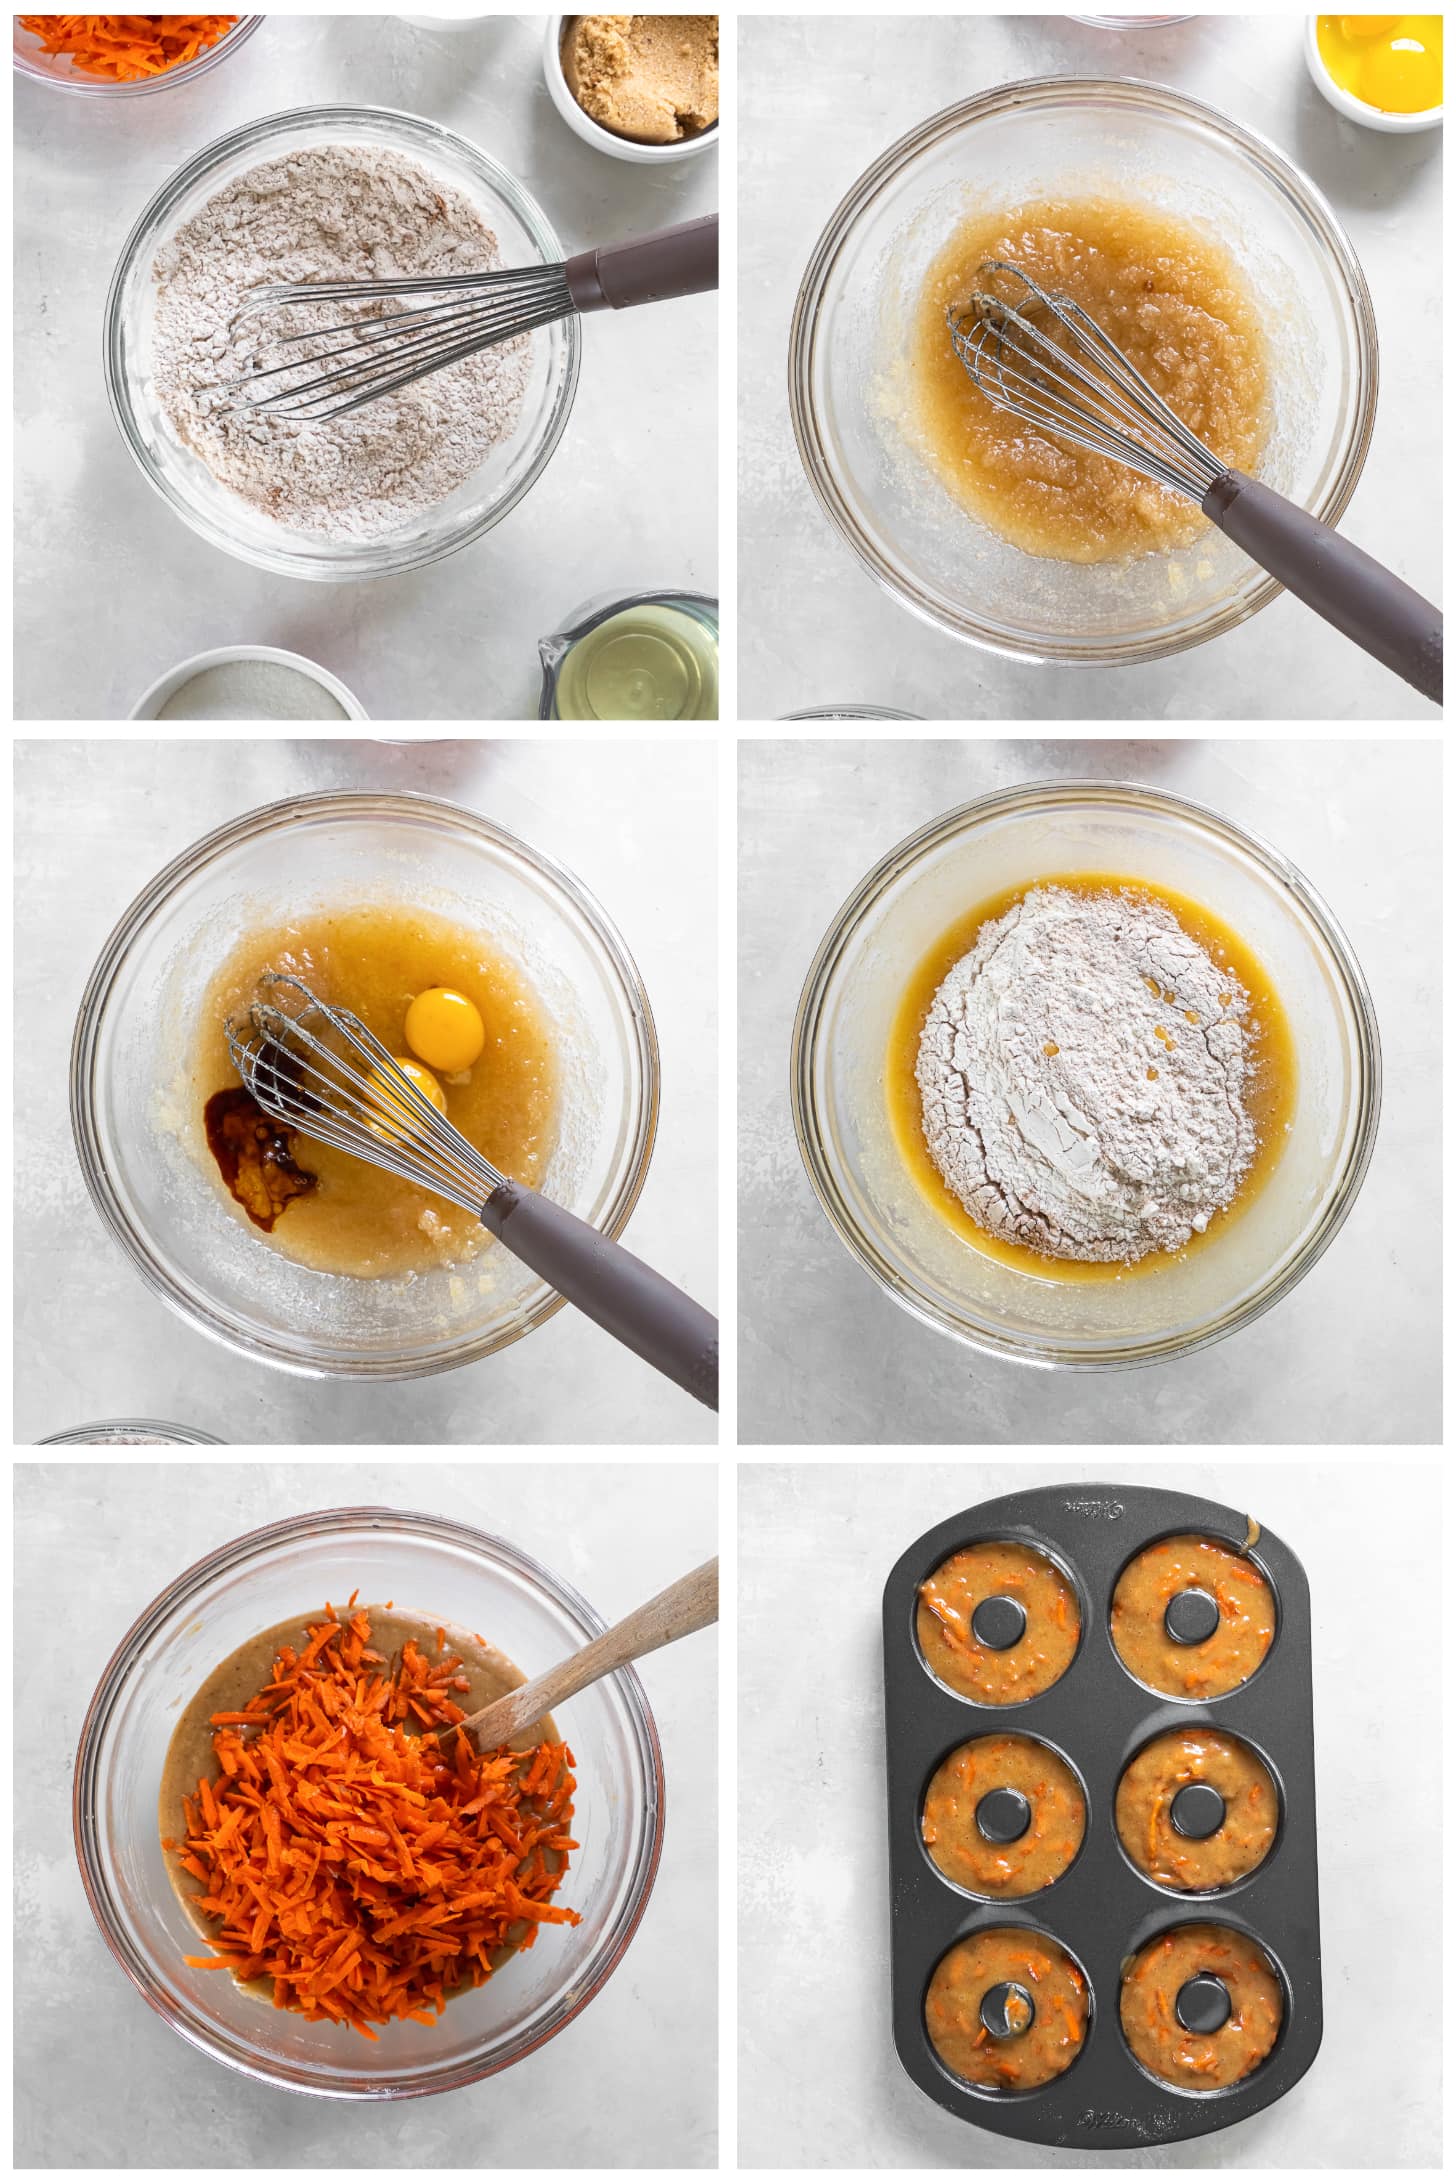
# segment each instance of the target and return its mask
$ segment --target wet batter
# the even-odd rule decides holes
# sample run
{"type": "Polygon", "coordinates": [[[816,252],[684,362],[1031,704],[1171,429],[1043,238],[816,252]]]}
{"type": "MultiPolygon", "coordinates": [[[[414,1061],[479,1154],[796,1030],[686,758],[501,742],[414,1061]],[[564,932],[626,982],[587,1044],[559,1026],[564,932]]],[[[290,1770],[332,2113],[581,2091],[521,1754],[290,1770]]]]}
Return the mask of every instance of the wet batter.
{"type": "Polygon", "coordinates": [[[921,1651],[931,1672],[951,1689],[982,1704],[1000,1706],[1022,1702],[1046,1691],[1066,1672],[1076,1652],[1081,1630],[1080,1611],[1073,1583],[1052,1559],[1034,1547],[1011,1541],[982,1541],[962,1549],[943,1562],[920,1589],[916,1628],[921,1651]],[[1026,1619],[1021,1637],[1009,1645],[990,1645],[977,1635],[977,1611],[985,1601],[1004,1598],[1017,1602],[1026,1619]]]}
{"type": "Polygon", "coordinates": [[[1123,1974],[1120,2004],[1122,2027],[1133,2054],[1154,2077],[1171,2086],[1189,2090],[1212,2090],[1237,2083],[1257,2069],[1272,2049],[1283,2019],[1283,1995],[1278,1975],[1264,1952],[1244,1934],[1227,1927],[1204,1922],[1175,1928],[1144,1945],[1123,1974]],[[1178,2018],[1178,1997],[1185,1984],[1202,1974],[1212,1975],[1225,1987],[1232,2008],[1222,2027],[1210,2033],[1189,2032],[1178,2018]]]}
{"type": "Polygon", "coordinates": [[[1187,1534],[1155,1542],[1130,1561],[1117,1582],[1111,1612],[1111,1634],[1115,1649],[1132,1676],[1151,1688],[1176,1697],[1218,1697],[1244,1684],[1260,1666],[1274,1638],[1276,1621],[1273,1595],[1266,1577],[1249,1558],[1204,1535],[1187,1534]],[[1205,1593],[1217,1607],[1217,1618],[1210,1635],[1198,1643],[1182,1643],[1170,1634],[1165,1619],[1175,1595],[1190,1591],[1205,1593]]]}
{"type": "Polygon", "coordinates": [[[1047,2083],[1066,2072],[1082,2049],[1089,2019],[1086,1980],[1067,1952],[1045,1935],[1020,1927],[996,1927],[981,1930],[954,1945],[935,1968],[926,1997],[925,2019],[928,2035],[940,2058],[955,2075],[973,2085],[1021,2092],[1047,2083]],[[1012,2028],[999,2038],[988,2033],[980,2011],[989,1991],[1012,1983],[1012,2028]],[[1013,1991],[1019,1987],[1029,1999],[1030,2009],[1013,1991]]]}
{"type": "Polygon", "coordinates": [[[1255,301],[1234,258],[1212,232],[1166,212],[1127,202],[1094,199],[1027,204],[970,217],[946,242],[925,278],[912,332],[913,413],[918,443],[951,493],[995,532],[1029,554],[1071,562],[1106,562],[1186,545],[1208,526],[1196,504],[1105,456],[1086,452],[995,407],[972,381],[951,343],[945,313],[965,311],[978,289],[1013,299],[1020,284],[999,284],[982,270],[989,260],[1007,261],[1049,290],[1066,294],[1083,308],[1206,446],[1231,466],[1254,471],[1268,432],[1267,351],[1255,301]]]}
{"type": "Polygon", "coordinates": [[[994,1735],[971,1740],[952,1752],[938,1768],[928,1788],[922,1812],[922,1836],[933,1863],[953,1882],[979,1896],[1014,1899],[1032,1894],[1056,1881],[1075,1860],[1084,1836],[1086,1811],[1081,1785],[1070,1766],[1046,1745],[1026,1736],[994,1735]],[[1012,1840],[996,1840],[1007,1801],[997,1800],[1002,1811],[981,1810],[983,1800],[996,1791],[1018,1792],[1027,1809],[1025,1830],[1012,1840]]]}
{"type": "MultiPolygon", "coordinates": [[[[412,1001],[423,992],[442,988],[459,993],[478,1011],[486,1041],[477,1058],[464,1069],[431,1071],[449,1120],[504,1173],[531,1186],[538,1186],[554,1141],[558,1069],[551,1019],[520,966],[486,934],[403,904],[372,903],[364,907],[312,912],[294,922],[251,931],[220,967],[205,996],[191,1054],[189,1100],[201,1125],[212,1096],[239,1084],[222,1028],[228,1016],[245,1019],[265,970],[296,976],[327,1002],[353,1010],[393,1056],[414,1061],[405,1028],[412,1001]]],[[[428,1192],[299,1133],[283,1153],[311,1181],[300,1191],[272,1145],[265,1145],[261,1190],[254,1170],[251,1197],[262,1197],[271,1175],[286,1200],[270,1225],[250,1206],[252,1231],[274,1249],[317,1271],[373,1278],[400,1277],[467,1262],[491,1244],[478,1219],[428,1192]]],[[[218,1158],[217,1107],[206,1118],[214,1152],[198,1149],[221,1190],[228,1188],[227,1169],[218,1158]]]]}
{"type": "Polygon", "coordinates": [[[1279,1797],[1273,1778],[1256,1753],[1240,1738],[1202,1727],[1169,1731],[1144,1746],[1125,1771],[1118,1786],[1115,1811],[1119,1838],[1132,1863],[1162,1886],[1187,1891],[1227,1888],[1256,1869],[1273,1848],[1279,1820],[1279,1797]],[[1223,1802],[1223,1820],[1210,1835],[1199,1837],[1180,1831],[1174,1816],[1174,1800],[1192,1783],[1209,1784],[1223,1802]]]}

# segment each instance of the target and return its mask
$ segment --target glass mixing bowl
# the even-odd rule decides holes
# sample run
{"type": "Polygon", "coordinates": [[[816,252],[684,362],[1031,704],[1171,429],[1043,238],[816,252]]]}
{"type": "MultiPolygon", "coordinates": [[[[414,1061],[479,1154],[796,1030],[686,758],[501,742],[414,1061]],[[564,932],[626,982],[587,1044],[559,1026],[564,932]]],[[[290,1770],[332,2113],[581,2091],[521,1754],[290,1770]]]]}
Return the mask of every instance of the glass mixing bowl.
{"type": "Polygon", "coordinates": [[[45,1438],[41,1445],[118,1446],[150,1445],[223,1445],[214,1437],[202,1432],[168,1422],[152,1420],[110,1420],[86,1424],[45,1438]]]}
{"type": "Polygon", "coordinates": [[[792,1039],[792,1107],[800,1151],[818,1199],[853,1256],[914,1316],[982,1351],[1043,1367],[1104,1368],[1167,1360],[1203,1347],[1253,1320],[1290,1291],[1328,1247],[1355,1201],[1373,1150],[1380,1108],[1380,1049],[1371,999],[1348,943],[1310,883],[1279,853],[1207,808],[1139,786],[1073,782],[1024,785],[951,810],[896,846],[852,893],[821,944],[801,996],[792,1039]],[[1185,1255],[1117,1281],[1057,1281],[986,1256],[954,1230],[917,1187],[894,1142],[885,1091],[886,1053],[896,1012],[914,970],[959,917],[1000,893],[1091,871],[1113,873],[1167,888],[1209,908],[1244,940],[1267,972],[1289,1019],[1299,1069],[1295,1107],[1286,1147],[1256,1193],[1185,1255]]]}
{"type": "Polygon", "coordinates": [[[1262,303],[1269,332],[1272,432],[1259,475],[1327,522],[1337,523],[1359,479],[1374,420],[1378,351],[1370,295],[1350,244],[1324,199],[1271,145],[1195,101],[1160,86],[1117,80],[1043,79],[1003,85],[938,114],[892,146],[855,184],[820,239],[798,294],[790,341],[790,399],[799,451],[813,492],[867,570],[900,601],[937,627],[999,653],[1039,660],[1112,665],[1173,654],[1238,624],[1281,590],[1212,527],[1182,552],[1087,566],[1032,557],[999,538],[955,501],[906,433],[905,338],[929,263],[965,216],[1042,198],[1125,198],[1209,225],[1239,262],[1262,303]]]}
{"type": "Polygon", "coordinates": [[[180,444],[164,416],[152,377],[153,263],[159,248],[229,182],[256,165],[300,149],[341,142],[394,151],[437,173],[477,207],[499,240],[505,265],[560,264],[565,254],[544,213],[521,185],[472,143],[428,120],[382,108],[337,106],[281,113],[247,125],[206,147],[166,182],[141,214],[123,248],[106,302],[104,352],[106,382],[114,417],[143,475],[187,524],[216,547],[273,573],[325,581],[345,581],[414,569],[444,558],[498,524],[539,479],[562,437],[574,398],[580,363],[580,329],[575,317],[534,334],[531,371],[517,430],[452,494],[389,533],[364,539],[323,539],[290,530],[254,509],[218,481],[199,458],[180,444]]]}
{"type": "Polygon", "coordinates": [[[292,1263],[255,1232],[224,1192],[202,1134],[200,1103],[188,1080],[189,1046],[209,980],[243,932],[330,905],[401,901],[487,932],[540,994],[556,1032],[561,1082],[557,1134],[540,1189],[612,1237],[623,1230],[644,1182],[656,1129],[659,1057],[651,1009],[636,966],[604,912],[573,875],[477,814],[422,796],[357,792],[301,796],[242,815],[184,852],[140,893],[103,948],[82,999],[71,1053],[71,1115],[81,1168],[96,1207],[150,1287],[197,1327],[256,1359],[314,1376],[414,1378],[492,1354],[544,1322],[563,1301],[501,1247],[489,1246],[464,1280],[444,1267],[402,1282],[323,1275],[292,1263]]]}
{"type": "Polygon", "coordinates": [[[373,2044],[347,2029],[308,2021],[244,1992],[229,1975],[190,1968],[184,1958],[205,1953],[166,1876],[157,1805],[164,1761],[178,1714],[214,1667],[243,1642],[284,1619],[314,1616],[327,1599],[392,1600],[484,1635],[529,1676],[576,1651],[606,1627],[575,1589],[514,1546],[443,1518],[376,1507],[310,1513],[250,1533],[208,1554],[153,1601],[123,1639],[97,1686],[81,1732],[74,1775],[73,1827],[83,1884],[104,1940],[145,1999],[192,2046],[257,2080],[282,2088],[340,2099],[399,2099],[450,2090],[489,2076],[536,2050],[580,2013],[619,1963],[642,1918],[660,1859],[664,1806],[663,1762],[653,1717],[634,1671],[620,1670],[567,1701],[553,1719],[575,1755],[578,1784],[574,1830],[579,1842],[558,1900],[582,1914],[579,1927],[544,1926],[534,1946],[508,1960],[486,1985],[454,1999],[436,2025],[391,2022],[373,2044]]]}

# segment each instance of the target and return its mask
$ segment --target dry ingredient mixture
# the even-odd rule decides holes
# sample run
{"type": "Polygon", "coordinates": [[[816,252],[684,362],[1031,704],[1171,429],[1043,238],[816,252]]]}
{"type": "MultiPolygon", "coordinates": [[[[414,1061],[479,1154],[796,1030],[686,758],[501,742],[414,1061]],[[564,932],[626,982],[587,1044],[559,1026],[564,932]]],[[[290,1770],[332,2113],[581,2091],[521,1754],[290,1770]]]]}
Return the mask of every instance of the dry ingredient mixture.
{"type": "Polygon", "coordinates": [[[1248,996],[1236,977],[1187,933],[1169,908],[1148,896],[1117,889],[1087,895],[1048,885],[1033,888],[1001,916],[982,926],[974,945],[941,982],[923,1027],[916,1069],[926,1143],[942,1179],[978,1225],[992,1236],[1061,1260],[1134,1262],[1152,1251],[1179,1251],[1231,1202],[1254,1161],[1258,1131],[1243,1097],[1252,1067],[1248,996]]]}
{"type": "Polygon", "coordinates": [[[255,316],[233,331],[230,324],[252,290],[269,283],[491,271],[502,263],[498,240],[468,198],[409,157],[360,145],[332,144],[290,152],[249,170],[222,189],[157,252],[153,357],[156,388],[171,427],[220,482],[255,509],[295,531],[339,542],[368,539],[403,527],[466,483],[518,427],[530,369],[531,337],[525,334],[435,373],[342,418],[314,423],[223,408],[219,387],[260,363],[276,363],[278,337],[402,308],[397,304],[307,304],[255,316]]]}
{"type": "Polygon", "coordinates": [[[602,127],[627,139],[648,144],[671,144],[702,133],[717,122],[719,110],[719,24],[717,16],[670,15],[587,15],[567,18],[560,49],[566,83],[581,109],[602,127]]]}

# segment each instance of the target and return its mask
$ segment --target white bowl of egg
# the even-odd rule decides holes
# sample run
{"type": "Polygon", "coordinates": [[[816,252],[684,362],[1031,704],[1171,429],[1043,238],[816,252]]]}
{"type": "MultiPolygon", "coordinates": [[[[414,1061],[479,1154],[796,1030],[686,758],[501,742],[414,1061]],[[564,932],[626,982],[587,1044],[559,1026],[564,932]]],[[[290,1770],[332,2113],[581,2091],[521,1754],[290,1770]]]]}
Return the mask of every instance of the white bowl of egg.
{"type": "Polygon", "coordinates": [[[1439,16],[1392,16],[1310,16],[1306,23],[1305,53],[1310,76],[1328,103],[1342,116],[1376,132],[1410,135],[1441,125],[1443,118],[1443,18],[1439,16]]]}
{"type": "Polygon", "coordinates": [[[355,1010],[483,1153],[609,1235],[620,1234],[641,1192],[655,1134],[659,1064],[651,1008],[630,954],[604,911],[568,871],[478,814],[416,795],[351,792],[301,796],[243,815],[184,851],[141,892],[104,946],[83,996],[72,1050],[71,1111],[80,1165],[97,1211],[149,1287],[191,1324],[250,1358],[313,1377],[415,1378],[491,1355],[543,1323],[562,1300],[485,1234],[479,1221],[375,1166],[271,1126],[248,1101],[226,1047],[225,1019],[245,1018],[265,968],[300,978],[324,998],[355,1010]]]}

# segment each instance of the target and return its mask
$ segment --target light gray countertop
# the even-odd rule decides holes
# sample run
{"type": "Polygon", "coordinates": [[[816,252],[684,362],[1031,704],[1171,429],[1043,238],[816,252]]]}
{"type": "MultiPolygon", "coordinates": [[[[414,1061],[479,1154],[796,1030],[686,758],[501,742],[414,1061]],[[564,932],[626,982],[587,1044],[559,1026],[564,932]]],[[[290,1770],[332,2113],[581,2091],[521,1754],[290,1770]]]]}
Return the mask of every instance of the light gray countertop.
{"type": "Polygon", "coordinates": [[[878,2168],[1435,2169],[1441,2164],[1441,2013],[1416,2007],[1403,2016],[1399,2070],[1370,2069],[1370,2007],[1392,1982],[1412,1998],[1442,1988],[1440,1756],[1432,1750],[1431,1679],[1404,1672],[1404,1664],[1437,1657],[1442,1609],[1439,1583],[1403,1583],[1398,1568],[1370,1551],[1383,1535],[1407,1541],[1439,1536],[1440,1488],[1436,1464],[1396,1459],[1384,1465],[1374,1502],[1368,1462],[1130,1464],[1114,1455],[1098,1464],[743,1464],[740,1474],[739,1629],[739,2160],[745,2168],[878,2168]],[[891,2039],[880,1605],[884,1583],[900,1553],[933,1524],[987,1498],[1070,1479],[1177,1488],[1251,1512],[1299,1555],[1311,1587],[1325,2037],[1308,2075],[1268,2109],[1228,2130],[1159,2150],[1104,2153],[1043,2148],[984,2133],[939,2109],[903,2073],[891,2039]],[[803,1656],[809,1629],[815,1673],[811,1695],[784,1679],[784,1662],[803,1656]],[[1381,1586],[1402,1586],[1398,1650],[1381,1620],[1381,1586]],[[1393,1819],[1391,1788],[1426,1778],[1433,1788],[1407,1796],[1393,1819]]]}
{"type": "Polygon", "coordinates": [[[664,1076],[657,1142],[641,1202],[626,1232],[628,1245],[711,1308],[716,1284],[716,754],[702,742],[576,743],[535,738],[386,745],[327,738],[301,741],[21,741],[17,754],[17,1003],[34,1029],[17,1058],[15,1437],[27,1443],[87,1421],[132,1415],[177,1421],[234,1443],[559,1443],[711,1442],[712,1417],[569,1308],[496,1357],[416,1382],[309,1381],[233,1355],[175,1318],[144,1285],[92,1211],[73,1150],[67,1110],[68,1049],[77,1005],[97,952],[135,895],[170,859],[221,822],[292,793],[339,788],[416,790],[480,810],[567,865],[598,898],[636,959],[656,1016],[664,1076]]]}
{"type": "Polygon", "coordinates": [[[879,742],[749,739],[740,746],[739,912],[739,1433],[744,1443],[1429,1443],[1441,1435],[1441,1274],[1439,1192],[1441,1126],[1440,753],[1434,741],[940,740],[894,732],[879,742]],[[1211,1348],[1166,1364],[1094,1374],[1041,1371],[980,1355],[909,1317],[851,1258],[813,1196],[795,1149],[788,1095],[791,1028],[801,984],[836,911],[870,868],[911,830],[957,804],[1012,784],[1061,777],[1136,781],[1204,803],[1271,843],[1303,872],[1340,922],[1370,985],[1383,1048],[1384,1106],[1371,1166],[1344,1228],[1299,1286],[1259,1320],[1211,1348]]]}
{"type": "Polygon", "coordinates": [[[1316,183],[1347,230],[1370,286],[1381,341],[1379,406],[1368,462],[1341,529],[1429,596],[1440,596],[1441,558],[1439,471],[1441,322],[1441,132],[1382,136],[1336,116],[1309,80],[1301,50],[1303,15],[1206,15],[1167,29],[1112,33],[1057,16],[919,15],[747,17],[740,23],[739,582],[738,712],[744,720],[776,719],[810,707],[864,703],[935,719],[1427,719],[1437,710],[1286,596],[1206,647],[1155,663],[1093,670],[1003,660],[922,624],[862,571],[810,492],[794,446],[786,390],[789,327],[796,292],[820,233],[849,187],[894,141],[940,109],[999,82],[1043,75],[1122,75],[1174,85],[1269,139],[1316,183]]]}
{"type": "Polygon", "coordinates": [[[718,153],[645,168],[584,145],[551,106],[542,71],[543,16],[485,18],[456,31],[419,30],[396,16],[269,15],[245,48],[194,83],[113,104],[15,81],[16,528],[15,714],[26,720],[124,719],[154,679],[182,659],[215,646],[255,642],[295,650],[339,674],[374,720],[534,719],[541,680],[536,640],[565,626],[593,596],[664,587],[717,592],[717,313],[713,296],[612,315],[584,326],[581,382],[565,439],[529,496],[496,530],[449,559],[407,575],[339,585],[270,576],[200,541],[143,480],[111,419],[100,365],[106,287],[131,224],[170,173],[214,139],[247,122],[294,107],[356,102],[410,110],[478,142],[538,199],[568,251],[632,236],[713,210],[718,198],[718,153]]]}
{"type": "Polygon", "coordinates": [[[717,1534],[717,1470],[710,1464],[475,1465],[238,1463],[193,1451],[180,1462],[24,1463],[15,1470],[18,1629],[51,1629],[61,1605],[67,1641],[61,1676],[24,1679],[13,1727],[17,1778],[27,1785],[15,1841],[15,2163],[26,2168],[441,2170],[706,2167],[715,2163],[717,2039],[716,1633],[704,1632],[651,1657],[640,1672],[663,1746],[668,1805],[661,1868],[640,1928],[619,1968],[581,2016],[539,2051],[488,2081],[455,2093],[390,2104],[329,2103],[259,2086],[194,2051],[149,2010],[110,1957],[85,1901],[70,1835],[71,1778],[81,1720],[97,1679],[136,1615],[190,1563],[243,1531],[313,1509],[370,1504],[440,1513],[510,1540],[570,1581],[610,1623],[712,1554],[717,1534]]]}

